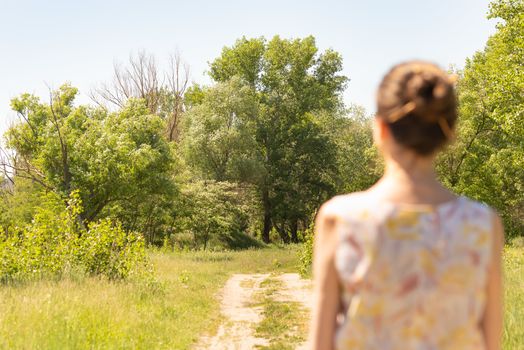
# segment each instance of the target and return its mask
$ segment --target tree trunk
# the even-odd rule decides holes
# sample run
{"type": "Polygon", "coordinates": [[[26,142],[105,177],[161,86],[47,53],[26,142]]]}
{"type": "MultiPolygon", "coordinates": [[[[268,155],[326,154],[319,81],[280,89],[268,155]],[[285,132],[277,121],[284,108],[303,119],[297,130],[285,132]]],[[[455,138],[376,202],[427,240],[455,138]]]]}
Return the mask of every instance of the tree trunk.
{"type": "Polygon", "coordinates": [[[299,242],[297,233],[298,229],[298,220],[296,219],[292,221],[291,228],[291,240],[293,243],[297,243],[299,242]]]}
{"type": "Polygon", "coordinates": [[[271,218],[271,213],[270,209],[269,196],[268,189],[264,187],[263,191],[263,195],[262,197],[264,209],[264,225],[262,235],[262,239],[265,244],[270,243],[271,218]]]}
{"type": "Polygon", "coordinates": [[[291,240],[288,232],[286,228],[286,224],[284,223],[282,223],[282,225],[275,224],[275,228],[276,228],[284,244],[289,244],[291,240]]]}
{"type": "Polygon", "coordinates": [[[203,250],[205,251],[207,248],[207,246],[209,238],[209,225],[208,225],[205,231],[204,241],[204,245],[203,250]]]}

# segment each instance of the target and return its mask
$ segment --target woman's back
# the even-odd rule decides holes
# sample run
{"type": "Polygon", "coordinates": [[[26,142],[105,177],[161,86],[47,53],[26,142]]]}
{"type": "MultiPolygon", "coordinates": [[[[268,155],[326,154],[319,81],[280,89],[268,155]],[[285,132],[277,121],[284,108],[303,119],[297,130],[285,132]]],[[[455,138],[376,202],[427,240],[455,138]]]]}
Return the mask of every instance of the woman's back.
{"type": "Polygon", "coordinates": [[[453,137],[457,114],[453,79],[434,64],[413,60],[394,66],[384,77],[377,92],[377,112],[374,122],[374,141],[384,160],[384,174],[376,184],[364,192],[336,197],[321,206],[316,218],[313,267],[314,283],[314,297],[310,344],[315,349],[344,349],[409,350],[476,349],[499,350],[502,329],[502,303],[501,258],[503,231],[500,219],[489,207],[463,197],[457,197],[440,183],[435,167],[438,153],[453,137]],[[399,203],[429,203],[427,205],[399,203]]]}
{"type": "Polygon", "coordinates": [[[492,210],[486,206],[461,196],[439,205],[397,204],[371,196],[365,193],[334,197],[329,206],[336,207],[338,221],[337,230],[338,242],[336,246],[334,262],[339,281],[344,319],[340,321],[336,334],[336,349],[484,349],[484,342],[480,325],[484,310],[487,272],[491,258],[492,244],[493,216],[492,210]]]}

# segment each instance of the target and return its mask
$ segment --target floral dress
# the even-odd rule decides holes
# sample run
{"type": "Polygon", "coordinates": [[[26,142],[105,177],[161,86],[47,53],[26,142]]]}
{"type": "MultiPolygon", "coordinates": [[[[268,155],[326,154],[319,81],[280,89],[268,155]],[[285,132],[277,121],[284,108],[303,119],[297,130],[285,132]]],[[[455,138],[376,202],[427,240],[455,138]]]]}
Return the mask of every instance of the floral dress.
{"type": "Polygon", "coordinates": [[[484,311],[487,274],[491,254],[493,213],[489,207],[461,196],[438,206],[398,204],[366,200],[365,196],[350,195],[344,197],[344,213],[338,234],[339,242],[336,252],[335,263],[341,287],[343,318],[339,319],[335,342],[338,349],[422,350],[441,349],[479,350],[485,348],[479,325],[484,311]]]}

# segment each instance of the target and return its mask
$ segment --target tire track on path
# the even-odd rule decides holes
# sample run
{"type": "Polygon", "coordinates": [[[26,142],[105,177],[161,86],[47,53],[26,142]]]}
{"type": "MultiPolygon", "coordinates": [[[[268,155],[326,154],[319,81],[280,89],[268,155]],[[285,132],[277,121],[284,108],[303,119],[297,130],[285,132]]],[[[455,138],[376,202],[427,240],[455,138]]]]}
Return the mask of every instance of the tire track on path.
{"type": "MultiPolygon", "coordinates": [[[[297,273],[288,273],[275,276],[268,274],[235,274],[227,281],[221,293],[221,312],[226,320],[219,328],[216,335],[202,337],[194,349],[201,350],[209,349],[218,350],[248,350],[269,345],[269,340],[255,336],[256,325],[263,320],[263,309],[259,306],[254,306],[256,296],[265,290],[261,286],[262,282],[269,278],[279,279],[284,287],[280,289],[271,297],[280,302],[298,302],[309,312],[311,308],[311,281],[301,279],[297,273]]],[[[298,345],[296,349],[306,349],[306,343],[298,345]]]]}

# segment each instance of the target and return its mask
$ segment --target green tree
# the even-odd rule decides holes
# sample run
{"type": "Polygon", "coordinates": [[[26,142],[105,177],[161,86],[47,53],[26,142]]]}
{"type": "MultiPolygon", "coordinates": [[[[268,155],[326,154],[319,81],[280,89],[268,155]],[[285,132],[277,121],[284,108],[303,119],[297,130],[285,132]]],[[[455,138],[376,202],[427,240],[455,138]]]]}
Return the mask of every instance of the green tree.
{"type": "Polygon", "coordinates": [[[194,249],[206,249],[210,247],[218,247],[230,249],[248,248],[252,246],[259,246],[258,242],[246,234],[252,229],[254,224],[253,220],[256,213],[256,208],[250,188],[242,188],[234,183],[205,180],[192,180],[185,183],[181,188],[180,208],[174,222],[175,230],[171,237],[174,245],[184,247],[188,246],[194,249]]]}
{"type": "Polygon", "coordinates": [[[491,3],[488,18],[497,18],[501,20],[497,26],[497,32],[489,38],[484,50],[477,53],[467,61],[458,83],[459,112],[460,118],[457,141],[439,161],[440,176],[451,188],[488,203],[498,209],[504,219],[509,236],[517,234],[524,229],[524,124],[522,120],[524,113],[524,17],[524,2],[520,0],[501,0],[491,3]]]}
{"type": "Polygon", "coordinates": [[[254,129],[256,120],[258,116],[258,104],[252,89],[237,76],[225,82],[219,83],[205,90],[199,103],[186,112],[183,137],[181,147],[185,158],[189,165],[198,170],[204,177],[213,179],[217,181],[234,181],[249,182],[257,175],[261,160],[256,157],[256,143],[254,137],[254,129]]]}
{"type": "Polygon", "coordinates": [[[346,193],[360,191],[367,189],[377,181],[381,175],[383,170],[383,161],[374,144],[372,126],[372,117],[367,115],[364,109],[358,106],[352,105],[341,114],[324,114],[322,117],[322,125],[324,125],[330,138],[335,141],[337,153],[337,166],[339,174],[337,185],[337,193],[346,193]]]}
{"type": "Polygon", "coordinates": [[[255,183],[259,190],[264,213],[262,237],[265,242],[269,242],[269,233],[272,227],[276,227],[284,241],[296,240],[299,221],[306,225],[312,208],[334,193],[334,178],[336,174],[336,163],[334,145],[324,133],[315,114],[323,112],[334,112],[342,107],[341,94],[349,79],[339,74],[342,68],[342,57],[331,49],[319,54],[313,36],[302,39],[286,40],[276,36],[268,42],[263,38],[248,39],[242,38],[231,47],[225,47],[221,55],[210,64],[210,75],[217,82],[226,82],[238,76],[254,91],[258,104],[258,115],[254,128],[256,147],[255,159],[260,159],[262,165],[259,177],[255,183]]]}
{"type": "MultiPolygon", "coordinates": [[[[119,112],[109,113],[106,109],[73,105],[78,90],[66,84],[51,93],[50,103],[42,103],[36,96],[25,94],[12,100],[12,107],[20,117],[20,122],[9,129],[6,134],[6,144],[13,155],[9,161],[3,162],[20,178],[26,178],[57,194],[65,200],[73,190],[78,190],[85,208],[80,219],[86,223],[111,214],[107,209],[118,205],[122,208],[134,208],[134,204],[146,205],[150,201],[158,201],[158,197],[170,197],[174,191],[173,174],[174,161],[171,148],[163,136],[165,124],[161,118],[150,114],[143,100],[130,99],[119,112]]],[[[123,221],[126,226],[132,225],[129,221],[123,221]]]]}

